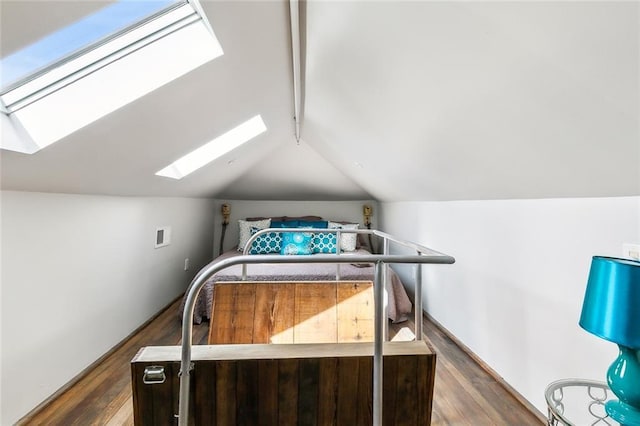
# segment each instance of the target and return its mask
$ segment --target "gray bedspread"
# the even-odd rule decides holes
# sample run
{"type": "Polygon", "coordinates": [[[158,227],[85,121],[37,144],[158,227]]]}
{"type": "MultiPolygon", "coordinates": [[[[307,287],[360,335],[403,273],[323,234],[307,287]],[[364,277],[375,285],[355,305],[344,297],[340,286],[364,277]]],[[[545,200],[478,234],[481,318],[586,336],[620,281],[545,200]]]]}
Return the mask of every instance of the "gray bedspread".
{"type": "MultiPolygon", "coordinates": [[[[247,265],[247,281],[331,281],[336,279],[336,264],[316,264],[255,264],[247,265]]],[[[216,273],[206,282],[197,299],[194,314],[193,322],[197,324],[201,323],[203,319],[209,320],[212,306],[213,292],[213,286],[214,282],[237,281],[242,281],[242,265],[234,265],[216,273]]],[[[394,322],[406,321],[412,308],[412,304],[398,275],[389,268],[390,278],[387,283],[386,295],[388,306],[388,317],[394,322]]],[[[365,280],[372,281],[374,276],[374,265],[358,266],[350,264],[341,264],[340,269],[341,280],[365,280]]],[[[224,253],[214,261],[217,261],[242,254],[235,250],[224,253]]],[[[185,297],[183,297],[179,313],[181,319],[184,308],[185,297]]],[[[363,254],[368,252],[359,250],[353,253],[363,254]]]]}

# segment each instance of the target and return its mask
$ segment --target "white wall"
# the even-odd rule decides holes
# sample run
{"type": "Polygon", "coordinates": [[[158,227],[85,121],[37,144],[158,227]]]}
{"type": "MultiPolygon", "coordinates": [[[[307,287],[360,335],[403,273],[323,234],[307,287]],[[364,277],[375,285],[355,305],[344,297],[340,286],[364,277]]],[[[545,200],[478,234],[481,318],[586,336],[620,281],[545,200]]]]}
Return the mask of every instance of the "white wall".
{"type": "Polygon", "coordinates": [[[324,220],[347,221],[360,224],[362,228],[364,222],[362,205],[369,205],[373,207],[372,225],[373,229],[377,226],[378,208],[377,202],[372,200],[348,201],[283,201],[267,200],[263,201],[247,200],[215,200],[215,228],[216,232],[215,253],[218,254],[220,241],[220,231],[222,224],[222,218],[219,207],[225,202],[231,205],[231,211],[230,222],[225,235],[224,244],[224,250],[229,250],[238,244],[239,233],[237,220],[253,217],[300,216],[310,215],[321,216],[324,220]]]}
{"type": "Polygon", "coordinates": [[[577,326],[592,255],[622,256],[622,243],[640,241],[640,197],[621,198],[432,202],[409,202],[381,203],[381,228],[389,233],[419,242],[456,257],[456,264],[424,267],[424,309],[466,345],[541,411],[545,412],[543,393],[547,384],[559,378],[578,377],[605,380],[605,372],[617,353],[615,345],[589,334],[577,326]]]}
{"type": "Polygon", "coordinates": [[[213,201],[202,199],[116,197],[12,192],[2,191],[1,251],[2,329],[2,406],[1,424],[11,424],[53,393],[182,293],[199,268],[210,260],[213,235],[213,201]],[[154,250],[155,230],[161,226],[172,226],[171,245],[154,250]],[[183,269],[185,258],[190,258],[192,266],[186,273],[183,269]]]}

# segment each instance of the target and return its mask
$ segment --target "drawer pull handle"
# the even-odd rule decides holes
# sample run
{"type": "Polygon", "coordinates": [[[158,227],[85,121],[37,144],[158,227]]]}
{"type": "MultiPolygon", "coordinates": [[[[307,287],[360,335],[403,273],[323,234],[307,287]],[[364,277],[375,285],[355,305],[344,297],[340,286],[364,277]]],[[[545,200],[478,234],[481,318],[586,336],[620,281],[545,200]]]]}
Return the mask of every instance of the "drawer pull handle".
{"type": "Polygon", "coordinates": [[[161,384],[165,382],[166,376],[164,371],[164,367],[160,366],[150,366],[145,368],[143,378],[143,384],[161,384]]]}

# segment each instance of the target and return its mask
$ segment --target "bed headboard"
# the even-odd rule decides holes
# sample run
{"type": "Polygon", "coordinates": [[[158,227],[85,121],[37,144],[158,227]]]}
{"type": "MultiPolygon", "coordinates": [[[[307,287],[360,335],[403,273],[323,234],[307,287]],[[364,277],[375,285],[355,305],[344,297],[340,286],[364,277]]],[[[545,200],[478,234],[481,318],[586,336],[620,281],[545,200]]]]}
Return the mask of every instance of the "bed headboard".
{"type": "MultiPolygon", "coordinates": [[[[358,201],[329,201],[325,202],[317,201],[251,201],[240,200],[219,203],[221,218],[221,232],[218,238],[218,244],[213,244],[217,249],[213,256],[219,255],[235,246],[238,240],[239,229],[236,224],[238,220],[255,221],[269,218],[275,221],[301,220],[308,221],[326,220],[338,223],[358,223],[360,228],[375,228],[375,210],[376,202],[372,200],[358,201]]],[[[361,234],[358,246],[372,248],[375,242],[366,236],[361,234]]]]}

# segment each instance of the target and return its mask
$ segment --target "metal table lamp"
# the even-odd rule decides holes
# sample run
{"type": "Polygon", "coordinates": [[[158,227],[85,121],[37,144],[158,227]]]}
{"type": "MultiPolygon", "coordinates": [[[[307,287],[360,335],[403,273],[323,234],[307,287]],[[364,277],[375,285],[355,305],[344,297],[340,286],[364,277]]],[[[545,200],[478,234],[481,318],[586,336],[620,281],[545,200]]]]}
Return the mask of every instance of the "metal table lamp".
{"type": "Polygon", "coordinates": [[[620,352],[617,358],[609,368],[607,374],[608,385],[619,400],[609,401],[606,405],[606,410],[610,417],[624,425],[640,426],[640,262],[631,260],[594,256],[592,262],[579,325],[589,332],[604,339],[618,344],[620,352]]]}

